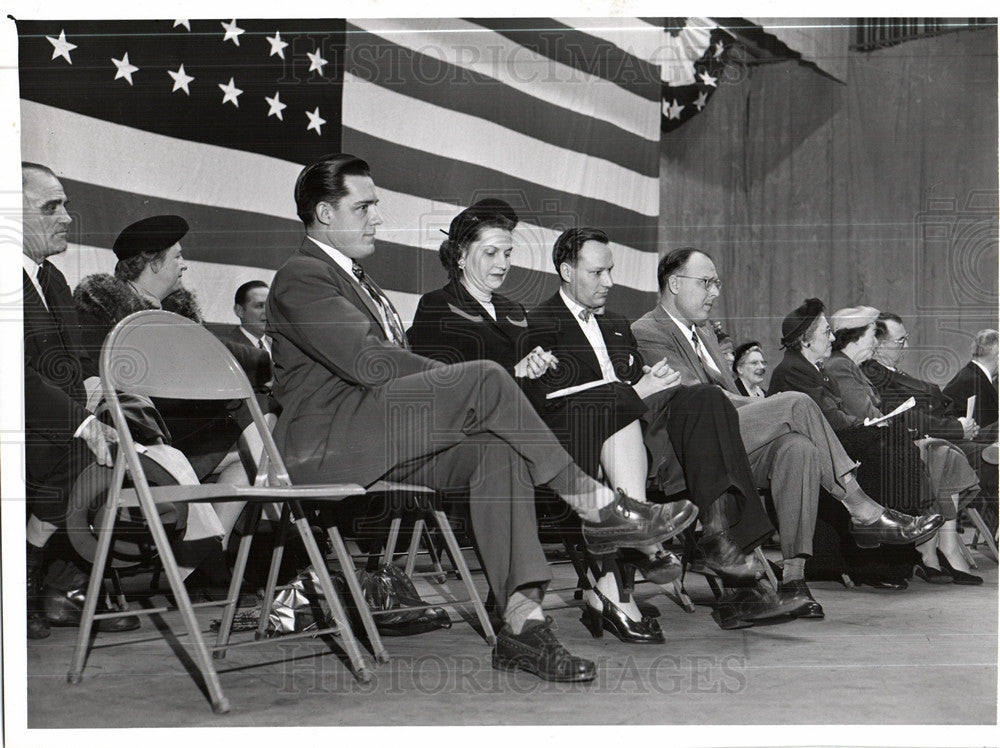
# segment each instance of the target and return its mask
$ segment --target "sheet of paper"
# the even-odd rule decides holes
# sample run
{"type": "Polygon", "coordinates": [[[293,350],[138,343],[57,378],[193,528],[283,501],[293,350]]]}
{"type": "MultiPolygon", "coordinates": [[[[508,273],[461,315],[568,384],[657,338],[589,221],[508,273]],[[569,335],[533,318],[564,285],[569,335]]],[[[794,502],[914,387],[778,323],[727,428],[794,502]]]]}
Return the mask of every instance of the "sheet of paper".
{"type": "Polygon", "coordinates": [[[545,399],[555,399],[587,390],[617,381],[610,379],[601,379],[578,385],[557,390],[547,394],[545,399]]]}
{"type": "Polygon", "coordinates": [[[866,426],[872,426],[888,420],[914,407],[916,403],[914,398],[910,397],[891,412],[876,419],[866,418],[864,424],[866,426]]]}
{"type": "Polygon", "coordinates": [[[975,394],[967,398],[967,406],[966,417],[971,419],[974,411],[977,397],[975,394]]]}

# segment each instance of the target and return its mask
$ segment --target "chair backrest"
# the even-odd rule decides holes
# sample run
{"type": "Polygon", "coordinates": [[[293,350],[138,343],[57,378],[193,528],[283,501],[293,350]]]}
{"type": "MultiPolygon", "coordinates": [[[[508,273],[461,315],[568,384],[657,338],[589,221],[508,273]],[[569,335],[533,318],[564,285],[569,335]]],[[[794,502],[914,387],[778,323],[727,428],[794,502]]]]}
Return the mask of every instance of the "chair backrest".
{"type": "Polygon", "coordinates": [[[222,342],[203,326],[177,314],[158,310],[144,310],[130,315],[119,322],[108,335],[102,347],[100,366],[102,386],[134,478],[139,465],[118,396],[118,392],[164,398],[202,400],[243,400],[250,412],[264,445],[267,458],[267,482],[271,485],[290,485],[288,474],[256,399],[253,389],[242,368],[222,342]]]}
{"type": "Polygon", "coordinates": [[[133,394],[176,399],[241,399],[253,396],[253,391],[242,369],[222,342],[198,323],[176,314],[158,310],[145,310],[130,315],[119,322],[108,335],[102,348],[100,370],[102,381],[120,391],[133,394]]]}

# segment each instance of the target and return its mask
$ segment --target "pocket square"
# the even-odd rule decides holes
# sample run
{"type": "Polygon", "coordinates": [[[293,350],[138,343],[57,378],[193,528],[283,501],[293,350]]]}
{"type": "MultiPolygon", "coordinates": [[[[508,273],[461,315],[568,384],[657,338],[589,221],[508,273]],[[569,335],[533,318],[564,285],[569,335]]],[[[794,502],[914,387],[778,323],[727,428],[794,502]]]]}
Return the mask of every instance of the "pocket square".
{"type": "Polygon", "coordinates": [[[613,331],[615,336],[616,335],[620,337],[624,337],[622,333],[617,331],[613,331]]]}

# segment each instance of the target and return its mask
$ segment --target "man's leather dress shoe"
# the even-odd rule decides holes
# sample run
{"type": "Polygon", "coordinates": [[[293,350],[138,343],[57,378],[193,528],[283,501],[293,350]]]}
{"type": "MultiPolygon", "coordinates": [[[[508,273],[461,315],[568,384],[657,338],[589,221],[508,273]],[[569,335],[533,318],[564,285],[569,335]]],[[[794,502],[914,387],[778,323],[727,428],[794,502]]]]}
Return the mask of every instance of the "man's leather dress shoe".
{"type": "Polygon", "coordinates": [[[28,639],[45,639],[51,634],[49,624],[45,617],[44,608],[40,598],[41,586],[41,577],[43,566],[43,549],[27,544],[26,579],[26,597],[27,619],[26,635],[28,639]]]}
{"type": "Polygon", "coordinates": [[[874,578],[861,578],[857,583],[886,591],[905,591],[908,587],[908,583],[906,579],[900,579],[874,578]]]}
{"type": "Polygon", "coordinates": [[[554,620],[546,615],[545,621],[529,620],[520,634],[515,635],[509,625],[505,625],[497,631],[497,640],[492,653],[492,665],[496,670],[524,670],[548,681],[567,682],[589,682],[596,678],[596,666],[594,662],[570,654],[558,641],[552,629],[554,620]]]}
{"type": "Polygon", "coordinates": [[[850,532],[856,544],[861,548],[875,548],[882,544],[891,545],[919,544],[927,539],[943,525],[944,519],[939,513],[929,513],[916,517],[886,508],[876,521],[867,525],[857,525],[852,518],[850,525],[850,532]]]}
{"type": "MultiPolygon", "coordinates": [[[[79,627],[85,602],[86,588],[80,588],[63,592],[47,586],[44,591],[44,606],[46,618],[51,626],[62,627],[79,627]]],[[[125,616],[116,618],[97,620],[93,621],[95,629],[102,632],[123,632],[140,628],[140,622],[137,616],[125,616]]],[[[101,595],[102,599],[98,602],[96,613],[111,612],[101,595]]]]}
{"type": "Polygon", "coordinates": [[[681,561],[672,551],[665,551],[660,553],[654,558],[644,557],[633,562],[630,558],[628,563],[633,563],[647,581],[661,586],[671,584],[681,577],[683,569],[681,561]]]}
{"type": "Polygon", "coordinates": [[[755,621],[791,616],[809,601],[808,597],[789,590],[785,595],[781,595],[764,587],[759,583],[751,587],[740,587],[729,589],[717,603],[712,615],[714,620],[724,629],[751,626],[755,621]]]}
{"type": "Polygon", "coordinates": [[[804,603],[790,614],[797,618],[809,618],[820,619],[824,618],[825,614],[820,604],[812,597],[811,592],[804,580],[799,579],[780,583],[777,591],[779,598],[795,597],[799,599],[805,599],[804,603]]]}
{"type": "Polygon", "coordinates": [[[619,490],[614,502],[600,510],[602,519],[596,522],[583,521],[582,526],[583,537],[590,551],[597,555],[612,552],[622,547],[638,548],[659,543],[674,537],[693,523],[697,516],[698,510],[694,504],[686,500],[662,504],[657,504],[637,501],[619,490]]]}
{"type": "Polygon", "coordinates": [[[726,579],[754,579],[763,576],[763,570],[758,568],[752,555],[744,554],[729,536],[724,532],[701,537],[695,549],[695,556],[691,565],[691,570],[697,573],[707,573],[726,579]]]}

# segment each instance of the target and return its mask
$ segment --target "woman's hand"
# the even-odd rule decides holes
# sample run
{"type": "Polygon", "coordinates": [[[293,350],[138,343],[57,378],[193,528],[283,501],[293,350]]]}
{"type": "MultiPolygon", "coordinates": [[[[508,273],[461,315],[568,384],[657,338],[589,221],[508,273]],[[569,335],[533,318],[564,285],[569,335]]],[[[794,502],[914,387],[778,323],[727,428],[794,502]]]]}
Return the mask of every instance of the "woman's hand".
{"type": "Polygon", "coordinates": [[[540,346],[536,346],[529,354],[515,365],[514,371],[515,377],[520,378],[536,379],[541,376],[550,369],[555,369],[558,364],[558,360],[554,355],[547,351],[543,350],[540,346]]]}

